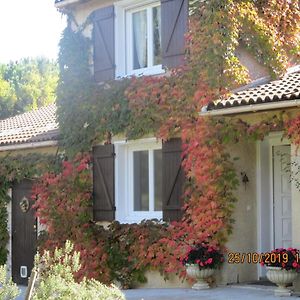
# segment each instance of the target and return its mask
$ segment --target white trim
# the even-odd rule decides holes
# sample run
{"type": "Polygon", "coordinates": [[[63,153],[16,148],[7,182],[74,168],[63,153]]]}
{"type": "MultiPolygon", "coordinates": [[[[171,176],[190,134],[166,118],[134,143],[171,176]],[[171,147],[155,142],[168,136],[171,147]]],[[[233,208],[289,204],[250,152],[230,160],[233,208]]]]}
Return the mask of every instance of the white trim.
{"type": "Polygon", "coordinates": [[[14,144],[10,145],[0,146],[0,151],[18,150],[25,149],[38,148],[43,147],[56,146],[58,145],[58,141],[44,141],[40,142],[27,143],[19,144],[14,144]]]}
{"type": "Polygon", "coordinates": [[[154,177],[153,167],[151,167],[151,160],[153,163],[153,151],[162,148],[162,142],[154,138],[147,138],[143,139],[130,141],[121,140],[114,142],[116,155],[115,172],[115,189],[116,211],[116,220],[122,223],[137,223],[145,219],[162,219],[162,211],[154,211],[154,199],[154,194],[151,194],[151,184],[154,185],[154,177]],[[149,163],[149,189],[150,193],[149,198],[153,203],[149,203],[150,211],[144,211],[134,212],[133,207],[132,194],[133,196],[133,187],[132,176],[133,172],[132,167],[133,155],[133,151],[141,151],[145,150],[149,151],[148,157],[149,163]],[[153,211],[151,211],[152,207],[153,211]]]}
{"type": "MultiPolygon", "coordinates": [[[[261,210],[262,197],[261,192],[262,188],[261,179],[262,181],[261,171],[262,173],[261,158],[261,143],[257,141],[256,146],[256,151],[257,155],[256,164],[256,177],[257,197],[257,247],[258,253],[262,253],[263,252],[261,240],[262,230],[262,224],[261,220],[262,216],[262,208],[261,210]]],[[[262,277],[263,274],[262,269],[260,265],[258,265],[257,268],[257,280],[262,277]]]]}
{"type": "Polygon", "coordinates": [[[116,145],[139,145],[147,143],[156,143],[160,145],[161,145],[161,141],[157,138],[151,137],[149,138],[143,138],[136,140],[124,140],[126,139],[113,140],[113,144],[116,145]]]}
{"type": "MultiPolygon", "coordinates": [[[[147,9],[147,17],[149,20],[149,11],[153,11],[150,8],[160,5],[160,1],[154,0],[124,0],[114,3],[115,9],[115,44],[116,72],[116,78],[120,78],[133,76],[152,75],[157,75],[165,73],[165,71],[162,67],[162,65],[156,65],[150,64],[153,59],[151,56],[153,53],[153,51],[149,51],[151,41],[148,42],[148,61],[147,63],[149,67],[136,70],[128,67],[132,65],[132,56],[130,51],[131,47],[129,47],[132,38],[131,34],[131,30],[126,32],[126,28],[132,28],[131,18],[127,18],[127,14],[143,9],[147,9]]],[[[151,22],[147,22],[148,26],[148,37],[151,30],[151,22]]],[[[152,36],[150,33],[150,37],[152,36]]]]}
{"type": "Polygon", "coordinates": [[[274,248],[275,246],[275,234],[274,213],[274,170],[273,151],[273,147],[275,146],[288,145],[292,144],[286,139],[282,139],[283,133],[277,132],[275,133],[270,134],[269,139],[269,163],[270,171],[269,169],[270,175],[269,181],[270,183],[270,197],[269,201],[270,201],[271,222],[271,247],[274,248]]]}
{"type": "Polygon", "coordinates": [[[207,112],[207,107],[203,107],[201,112],[199,114],[202,116],[214,116],[229,115],[242,113],[253,112],[271,110],[283,108],[296,107],[300,107],[300,100],[288,100],[290,101],[269,102],[270,103],[256,104],[246,105],[235,107],[229,108],[225,108],[208,111],[207,112]]]}
{"type": "MultiPolygon", "coordinates": [[[[154,182],[154,175],[155,177],[154,168],[154,150],[156,149],[149,149],[148,159],[149,171],[149,210],[150,212],[154,212],[154,197],[155,199],[154,190],[155,189],[154,182]]],[[[161,148],[158,149],[161,150],[161,148]]]]}
{"type": "MultiPolygon", "coordinates": [[[[281,132],[274,133],[270,133],[268,137],[266,137],[264,141],[257,142],[257,160],[256,162],[257,170],[256,174],[257,178],[257,250],[259,253],[269,251],[274,247],[274,207],[273,196],[274,198],[273,189],[273,146],[286,145],[291,143],[286,139],[282,139],[283,133],[281,132]],[[265,226],[262,224],[263,218],[269,218],[269,222],[265,226]],[[267,205],[263,209],[263,204],[266,199],[268,201],[267,205]],[[262,245],[264,241],[267,241],[268,246],[262,245]],[[262,180],[267,181],[263,185],[262,180]],[[268,170],[265,169],[268,164],[268,170]],[[263,198],[267,196],[267,199],[263,198]]],[[[257,267],[258,279],[266,274],[259,264],[257,267]]]]}
{"type": "Polygon", "coordinates": [[[270,219],[271,233],[271,237],[270,239],[271,243],[271,247],[274,248],[274,226],[275,228],[274,221],[274,187],[273,176],[274,178],[273,170],[274,166],[273,159],[273,147],[283,145],[290,144],[290,142],[286,139],[282,139],[283,133],[281,132],[277,132],[275,133],[271,133],[268,138],[269,146],[269,169],[270,179],[269,177],[270,196],[269,201],[270,205],[271,221],[270,219]]]}

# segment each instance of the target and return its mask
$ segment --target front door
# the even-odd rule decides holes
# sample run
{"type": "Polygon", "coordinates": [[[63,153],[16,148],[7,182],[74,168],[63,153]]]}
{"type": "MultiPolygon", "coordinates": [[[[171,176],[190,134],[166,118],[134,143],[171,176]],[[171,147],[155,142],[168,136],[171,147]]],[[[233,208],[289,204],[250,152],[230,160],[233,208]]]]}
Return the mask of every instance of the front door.
{"type": "Polygon", "coordinates": [[[292,223],[291,180],[291,149],[290,145],[284,145],[280,146],[273,146],[273,180],[274,202],[274,244],[275,248],[280,248],[282,247],[287,248],[292,246],[292,223]]]}
{"type": "Polygon", "coordinates": [[[26,179],[18,183],[14,184],[12,191],[12,276],[15,283],[26,285],[32,269],[33,268],[34,256],[36,252],[36,247],[37,236],[36,227],[37,225],[34,211],[32,208],[31,192],[32,188],[32,181],[26,179]]]}

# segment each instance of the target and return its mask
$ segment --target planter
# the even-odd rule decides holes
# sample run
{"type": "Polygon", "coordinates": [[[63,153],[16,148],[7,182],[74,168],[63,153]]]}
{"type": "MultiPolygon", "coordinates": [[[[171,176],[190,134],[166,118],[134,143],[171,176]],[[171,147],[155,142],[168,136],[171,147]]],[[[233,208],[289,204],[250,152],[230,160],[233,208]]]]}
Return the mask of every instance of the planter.
{"type": "Polygon", "coordinates": [[[275,296],[291,296],[292,292],[287,286],[291,284],[296,278],[297,274],[296,270],[284,270],[279,267],[266,267],[267,269],[267,273],[266,275],[269,280],[277,285],[278,287],[274,292],[275,296]]]}
{"type": "Polygon", "coordinates": [[[197,290],[205,289],[209,289],[210,287],[206,281],[207,278],[213,275],[215,270],[213,269],[199,269],[199,265],[195,264],[191,264],[186,266],[187,275],[192,278],[198,281],[191,287],[194,289],[199,289],[197,290]]]}

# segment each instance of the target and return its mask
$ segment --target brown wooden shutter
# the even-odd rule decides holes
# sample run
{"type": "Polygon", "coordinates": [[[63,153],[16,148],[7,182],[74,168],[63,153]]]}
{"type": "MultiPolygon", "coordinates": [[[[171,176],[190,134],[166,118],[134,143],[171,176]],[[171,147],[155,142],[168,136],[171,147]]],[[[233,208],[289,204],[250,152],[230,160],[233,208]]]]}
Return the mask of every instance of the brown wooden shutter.
{"type": "Polygon", "coordinates": [[[185,44],[185,34],[187,30],[188,18],[188,0],[161,0],[161,8],[162,48],[162,62],[163,66],[170,68],[176,67],[184,63],[185,44]]]}
{"type": "Polygon", "coordinates": [[[110,6],[96,10],[93,14],[93,33],[94,55],[94,76],[96,81],[100,82],[112,79],[114,79],[115,75],[115,62],[114,23],[114,6],[110,6]]]}
{"type": "Polygon", "coordinates": [[[93,147],[93,205],[94,221],[113,221],[115,218],[114,179],[114,162],[115,158],[114,149],[114,145],[101,145],[93,147]]]}
{"type": "Polygon", "coordinates": [[[162,150],[162,156],[163,160],[162,164],[163,168],[163,177],[162,181],[163,185],[163,221],[171,221],[180,220],[183,214],[182,208],[183,202],[182,194],[183,195],[184,172],[181,165],[182,159],[181,155],[182,153],[182,144],[181,139],[171,139],[170,141],[163,143],[162,150]]]}

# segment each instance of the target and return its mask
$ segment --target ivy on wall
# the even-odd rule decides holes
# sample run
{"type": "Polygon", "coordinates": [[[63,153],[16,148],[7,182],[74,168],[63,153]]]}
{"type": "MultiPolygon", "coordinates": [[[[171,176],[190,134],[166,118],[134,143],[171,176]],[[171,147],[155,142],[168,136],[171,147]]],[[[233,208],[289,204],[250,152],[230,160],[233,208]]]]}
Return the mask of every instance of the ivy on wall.
{"type": "MultiPolygon", "coordinates": [[[[77,32],[67,28],[62,39],[60,56],[61,78],[59,89],[59,112],[64,143],[69,153],[90,149],[93,143],[101,141],[110,141],[111,136],[121,134],[128,138],[136,138],[150,133],[164,139],[180,135],[184,143],[184,158],[183,165],[190,182],[185,191],[185,213],[182,220],[168,226],[150,243],[146,243],[147,248],[136,251],[137,243],[129,238],[117,243],[121,261],[136,262],[135,268],[142,270],[146,267],[160,268],[164,273],[182,273],[179,260],[186,251],[188,246],[200,242],[208,242],[222,248],[232,230],[234,203],[236,199],[234,193],[238,183],[232,160],[226,148],[229,142],[241,141],[247,131],[255,138],[261,138],[262,131],[267,132],[276,125],[259,124],[248,128],[242,121],[232,124],[224,119],[199,118],[198,113],[204,105],[221,97],[225,97],[231,89],[249,81],[247,70],[241,64],[236,54],[237,46],[242,45],[267,67],[274,78],[283,74],[288,65],[290,55],[299,55],[299,32],[300,16],[298,3],[284,0],[237,1],[229,0],[211,0],[209,1],[190,1],[190,13],[189,30],[187,37],[186,65],[182,68],[171,70],[170,76],[158,77],[147,76],[111,82],[99,86],[93,83],[89,62],[90,41],[82,36],[83,26],[77,32]],[[74,116],[79,118],[74,126],[74,116]]],[[[112,274],[116,268],[115,262],[119,260],[107,247],[103,256],[104,240],[98,240],[96,244],[91,238],[93,246],[101,245],[101,259],[107,258],[106,265],[112,274]]],[[[115,231],[111,241],[118,240],[121,229],[115,231]]],[[[129,270],[125,269],[115,277],[121,278],[129,270]]],[[[126,229],[133,228],[140,234],[139,225],[135,225],[126,229]]],[[[98,269],[97,277],[108,273],[98,269]]],[[[99,262],[95,267],[99,268],[99,262]]]]}
{"type": "Polygon", "coordinates": [[[60,125],[60,132],[62,136],[62,146],[66,149],[68,154],[73,156],[82,151],[89,151],[92,144],[101,141],[108,139],[111,134],[117,134],[127,127],[130,119],[130,113],[128,107],[128,102],[124,93],[130,81],[125,79],[106,83],[98,86],[94,81],[91,72],[91,67],[89,63],[91,43],[89,39],[84,37],[82,33],[84,27],[77,32],[73,31],[70,24],[64,31],[63,36],[60,42],[60,53],[59,57],[60,75],[60,79],[57,92],[58,117],[60,125]]]}

